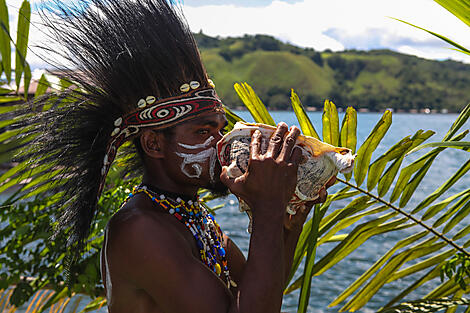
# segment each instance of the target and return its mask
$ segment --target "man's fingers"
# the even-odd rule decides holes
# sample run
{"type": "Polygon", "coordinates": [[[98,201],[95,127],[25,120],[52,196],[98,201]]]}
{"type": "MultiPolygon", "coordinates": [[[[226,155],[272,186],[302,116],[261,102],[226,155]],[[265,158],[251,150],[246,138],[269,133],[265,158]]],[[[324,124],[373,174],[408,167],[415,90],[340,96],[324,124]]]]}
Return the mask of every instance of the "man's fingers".
{"type": "Polygon", "coordinates": [[[319,197],[316,199],[308,203],[315,204],[322,203],[326,201],[328,193],[327,192],[325,187],[322,187],[319,192],[319,197]]]}
{"type": "Polygon", "coordinates": [[[284,138],[285,135],[288,130],[288,126],[284,122],[280,122],[277,127],[277,128],[272,136],[271,136],[266,154],[267,157],[271,157],[275,159],[279,154],[284,138]]]}
{"type": "Polygon", "coordinates": [[[220,176],[220,181],[228,187],[230,187],[234,182],[235,178],[230,178],[227,173],[227,166],[223,166],[222,169],[220,176]]]}
{"type": "Polygon", "coordinates": [[[259,130],[255,130],[253,134],[252,133],[252,137],[250,145],[250,159],[256,159],[259,155],[260,153],[262,136],[261,132],[259,130]]]}
{"type": "Polygon", "coordinates": [[[334,176],[326,183],[325,187],[326,185],[326,188],[328,188],[335,184],[336,180],[336,176],[334,176]]]}
{"type": "Polygon", "coordinates": [[[303,158],[302,150],[298,147],[295,147],[290,158],[290,162],[291,162],[296,166],[297,166],[302,162],[303,158]]]}
{"type": "Polygon", "coordinates": [[[297,139],[300,134],[300,130],[297,127],[293,126],[285,138],[284,141],[281,152],[280,151],[279,157],[281,160],[288,161],[291,155],[297,139]]]}

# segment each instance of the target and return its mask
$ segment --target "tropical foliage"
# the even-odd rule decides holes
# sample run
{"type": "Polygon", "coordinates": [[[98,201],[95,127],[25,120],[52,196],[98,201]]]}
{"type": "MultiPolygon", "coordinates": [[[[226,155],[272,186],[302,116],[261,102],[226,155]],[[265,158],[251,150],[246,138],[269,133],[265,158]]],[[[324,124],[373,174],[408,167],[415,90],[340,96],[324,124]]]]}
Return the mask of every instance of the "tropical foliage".
{"type": "MultiPolygon", "coordinates": [[[[462,288],[470,279],[465,272],[469,254],[465,249],[470,245],[470,226],[463,222],[470,212],[470,188],[448,195],[470,168],[470,159],[466,162],[433,192],[415,206],[410,207],[410,201],[432,165],[439,160],[438,156],[450,145],[469,150],[462,142],[470,130],[462,129],[470,116],[470,104],[465,108],[439,143],[421,147],[434,148],[412,162],[406,162],[406,156],[435,134],[431,131],[420,130],[400,140],[386,152],[373,159],[373,154],[392,125],[392,113],[388,111],[384,113],[361,146],[357,145],[357,114],[354,108],[348,107],[341,122],[335,103],[325,100],[322,118],[322,139],[311,122],[298,95],[291,90],[290,100],[303,133],[332,144],[351,148],[357,155],[354,173],[338,177],[339,191],[329,195],[327,201],[314,207],[313,217],[306,223],[296,250],[289,283],[286,287],[285,294],[300,289],[298,312],[307,312],[312,280],[334,266],[368,240],[387,233],[404,231],[413,227],[417,231],[399,241],[331,302],[331,306],[342,305],[341,310],[359,311],[375,294],[382,292],[384,286],[400,279],[410,282],[406,289],[398,291],[389,303],[383,303],[383,312],[411,312],[425,309],[431,312],[437,308],[447,308],[448,312],[455,312],[453,305],[467,305],[468,301],[461,299],[467,292],[462,288]],[[437,286],[421,300],[408,302],[391,308],[415,291],[430,283],[437,286]],[[316,255],[317,247],[327,244],[333,246],[323,258],[316,255]],[[448,275],[454,279],[445,279],[438,284],[440,275],[448,275]],[[338,205],[345,199],[350,203],[346,206],[338,205]],[[442,300],[450,296],[454,300],[442,300]]],[[[23,162],[0,175],[0,193],[10,192],[10,197],[0,207],[0,258],[2,266],[0,270],[0,307],[2,311],[14,311],[16,306],[28,303],[26,312],[72,312],[93,310],[105,305],[99,271],[99,252],[103,239],[103,230],[107,221],[123,200],[134,181],[118,179],[122,159],[116,161],[107,183],[107,190],[100,199],[98,214],[93,223],[86,251],[82,259],[69,270],[67,278],[64,272],[66,255],[71,252],[64,249],[66,238],[60,235],[50,240],[57,213],[54,202],[60,195],[47,194],[48,186],[41,183],[54,169],[31,169],[31,178],[18,177],[18,170],[29,165],[23,162]]],[[[246,84],[235,84],[235,90],[255,121],[273,125],[274,120],[252,88],[246,84]]],[[[27,144],[31,138],[22,138],[7,128],[17,118],[7,114],[14,110],[14,106],[2,106],[0,124],[5,130],[0,136],[2,156],[13,147],[27,144]]],[[[12,43],[8,30],[8,16],[5,1],[0,0],[2,28],[8,35],[8,44],[12,43]]],[[[16,78],[29,81],[28,66],[25,61],[22,66],[16,66],[16,71],[26,73],[22,75],[15,74],[16,92],[20,86],[16,78]]],[[[240,118],[227,108],[227,117],[231,127],[240,118]]],[[[24,43],[16,41],[16,50],[23,61],[27,50],[21,48],[24,43]]],[[[8,57],[4,37],[0,37],[1,42],[2,62],[8,57]]],[[[8,84],[13,80],[7,74],[8,66],[1,65],[8,84]]],[[[26,0],[22,6],[24,17],[29,13],[26,0]]],[[[26,38],[25,27],[18,28],[26,38]]]]}
{"type": "Polygon", "coordinates": [[[307,107],[314,107],[321,111],[324,99],[328,99],[337,104],[339,108],[344,109],[348,106],[375,111],[381,111],[391,108],[397,111],[423,110],[427,109],[439,111],[444,109],[450,112],[459,112],[464,106],[460,100],[469,97],[470,65],[455,61],[440,61],[428,60],[388,50],[361,51],[351,50],[334,52],[330,51],[319,52],[309,48],[301,48],[281,42],[274,38],[263,35],[248,36],[233,38],[212,38],[202,34],[196,34],[204,63],[210,75],[217,84],[218,93],[231,108],[243,105],[232,86],[234,81],[247,81],[252,84],[269,110],[290,110],[290,88],[294,87],[301,96],[303,104],[307,107]],[[232,57],[226,58],[228,52],[232,57]]]}

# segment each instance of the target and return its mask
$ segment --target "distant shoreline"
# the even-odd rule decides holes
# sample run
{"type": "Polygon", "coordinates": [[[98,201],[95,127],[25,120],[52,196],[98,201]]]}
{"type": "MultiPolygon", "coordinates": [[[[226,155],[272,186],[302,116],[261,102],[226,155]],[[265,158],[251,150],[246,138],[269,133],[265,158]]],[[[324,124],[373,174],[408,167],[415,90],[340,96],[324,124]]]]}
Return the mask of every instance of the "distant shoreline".
{"type": "MultiPolygon", "coordinates": [[[[380,111],[365,109],[357,109],[355,108],[357,112],[362,114],[367,113],[383,113],[388,110],[395,114],[408,114],[431,115],[437,115],[435,114],[444,115],[457,115],[461,112],[454,112],[445,110],[441,110],[421,109],[420,110],[414,109],[409,110],[399,109],[398,110],[392,109],[378,110],[380,111]]],[[[305,107],[307,113],[311,113],[316,112],[321,113],[324,108],[309,107],[305,107]]],[[[272,108],[268,108],[269,112],[293,112],[293,110],[280,110],[272,108]]],[[[241,107],[230,108],[231,110],[236,111],[248,111],[247,107],[243,107],[239,106],[241,107]]],[[[340,114],[346,110],[344,108],[338,107],[337,109],[340,114]]]]}

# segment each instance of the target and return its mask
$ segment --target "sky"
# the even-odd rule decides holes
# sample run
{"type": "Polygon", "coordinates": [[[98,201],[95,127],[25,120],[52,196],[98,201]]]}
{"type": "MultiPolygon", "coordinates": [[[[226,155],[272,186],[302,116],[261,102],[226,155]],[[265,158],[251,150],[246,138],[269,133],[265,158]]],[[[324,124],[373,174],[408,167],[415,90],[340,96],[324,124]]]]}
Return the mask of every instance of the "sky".
{"type": "MultiPolygon", "coordinates": [[[[247,34],[267,34],[283,41],[302,47],[309,47],[319,51],[327,49],[338,51],[346,49],[368,50],[375,49],[388,49],[425,58],[438,60],[449,59],[470,63],[470,56],[452,50],[451,46],[429,34],[393,19],[391,17],[401,19],[445,36],[470,49],[470,28],[432,0],[330,0],[326,1],[308,0],[179,0],[190,27],[195,32],[202,31],[209,36],[232,37],[247,34]]],[[[30,41],[33,45],[41,43],[46,38],[38,15],[35,9],[38,0],[32,0],[33,11],[32,18],[33,25],[30,31],[30,41]]],[[[21,5],[22,0],[7,0],[10,17],[11,32],[16,33],[17,10],[21,5]]],[[[36,55],[38,51],[34,49],[28,52],[28,60],[34,69],[44,67],[45,63],[36,55]]]]}

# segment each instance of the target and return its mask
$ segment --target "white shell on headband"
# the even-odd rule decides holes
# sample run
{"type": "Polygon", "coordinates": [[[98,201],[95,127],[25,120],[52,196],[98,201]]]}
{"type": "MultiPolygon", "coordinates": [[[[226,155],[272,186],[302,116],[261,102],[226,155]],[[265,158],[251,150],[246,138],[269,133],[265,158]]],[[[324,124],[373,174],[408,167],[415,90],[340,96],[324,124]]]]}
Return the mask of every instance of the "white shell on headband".
{"type": "Polygon", "coordinates": [[[153,104],[156,100],[157,99],[153,96],[147,96],[146,99],[145,98],[147,104],[153,104]]]}
{"type": "Polygon", "coordinates": [[[119,133],[120,129],[121,128],[115,128],[111,134],[111,136],[114,136],[119,133]]]}
{"type": "Polygon", "coordinates": [[[122,123],[122,117],[117,118],[114,122],[114,126],[120,126],[122,123]]]}
{"type": "Polygon", "coordinates": [[[198,81],[191,81],[190,83],[190,87],[193,89],[195,89],[199,88],[200,84],[198,81]]]}
{"type": "Polygon", "coordinates": [[[190,90],[190,85],[186,83],[180,86],[180,90],[183,92],[186,92],[190,90]]]}
{"type": "Polygon", "coordinates": [[[140,99],[137,104],[138,107],[141,108],[145,107],[147,103],[145,99],[140,99]]]}

